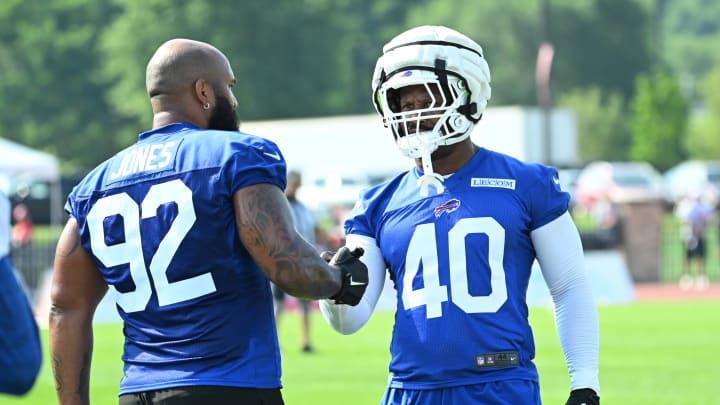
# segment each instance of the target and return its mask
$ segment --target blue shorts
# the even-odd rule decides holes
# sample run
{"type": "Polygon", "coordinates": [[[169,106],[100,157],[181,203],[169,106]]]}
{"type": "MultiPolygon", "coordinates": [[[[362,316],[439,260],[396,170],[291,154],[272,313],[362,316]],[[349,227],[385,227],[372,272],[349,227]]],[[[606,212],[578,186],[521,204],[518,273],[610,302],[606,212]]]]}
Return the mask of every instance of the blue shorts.
{"type": "Polygon", "coordinates": [[[0,366],[3,376],[0,380],[0,393],[22,395],[32,387],[39,371],[42,358],[42,350],[37,326],[30,306],[26,296],[17,279],[9,258],[0,256],[0,366]]]}
{"type": "Polygon", "coordinates": [[[529,380],[505,380],[500,381],[437,389],[421,390],[392,388],[388,388],[380,404],[385,405],[461,405],[472,404],[495,405],[540,405],[541,401],[538,382],[529,380]]]}

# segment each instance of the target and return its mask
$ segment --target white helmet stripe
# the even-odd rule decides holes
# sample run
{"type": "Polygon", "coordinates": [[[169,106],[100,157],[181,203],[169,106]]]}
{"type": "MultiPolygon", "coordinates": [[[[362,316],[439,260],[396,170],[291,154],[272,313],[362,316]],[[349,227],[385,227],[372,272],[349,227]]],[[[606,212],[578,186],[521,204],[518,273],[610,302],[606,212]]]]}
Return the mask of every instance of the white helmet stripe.
{"type": "Polygon", "coordinates": [[[399,45],[383,50],[384,53],[387,53],[393,50],[397,49],[401,47],[417,45],[430,45],[451,46],[467,50],[476,53],[478,56],[483,57],[482,53],[475,49],[456,43],[449,42],[445,41],[431,41],[418,41],[399,45]]]}

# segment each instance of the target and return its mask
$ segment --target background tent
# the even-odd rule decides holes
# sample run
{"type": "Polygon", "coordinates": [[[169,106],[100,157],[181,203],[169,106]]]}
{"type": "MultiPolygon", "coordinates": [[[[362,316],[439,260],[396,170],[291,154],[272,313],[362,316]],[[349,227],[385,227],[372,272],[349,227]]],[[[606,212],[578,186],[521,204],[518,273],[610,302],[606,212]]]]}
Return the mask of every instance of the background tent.
{"type": "Polygon", "coordinates": [[[0,189],[10,197],[19,185],[24,183],[41,182],[47,183],[49,187],[49,208],[51,225],[56,226],[61,225],[63,214],[63,204],[60,186],[60,171],[58,161],[54,156],[5,139],[0,138],[0,189]]]}

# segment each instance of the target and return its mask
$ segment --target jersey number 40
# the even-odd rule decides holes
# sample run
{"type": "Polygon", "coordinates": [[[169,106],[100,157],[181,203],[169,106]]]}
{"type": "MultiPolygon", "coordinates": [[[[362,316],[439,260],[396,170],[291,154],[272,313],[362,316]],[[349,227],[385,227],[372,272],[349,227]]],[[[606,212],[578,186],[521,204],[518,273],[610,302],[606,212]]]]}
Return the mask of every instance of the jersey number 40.
{"type": "MultiPolygon", "coordinates": [[[[495,219],[488,217],[460,219],[449,231],[448,238],[449,273],[451,288],[451,301],[466,313],[494,313],[507,301],[507,291],[503,264],[505,231],[495,219]],[[491,293],[486,296],[474,296],[469,293],[466,253],[466,236],[472,234],[485,234],[488,239],[488,257],[490,272],[491,293]]],[[[402,301],[405,310],[425,305],[427,318],[442,317],[442,303],[448,300],[447,286],[440,285],[437,248],[428,248],[437,246],[434,223],[419,225],[415,230],[409,244],[406,259],[406,266],[403,279],[402,301]],[[413,290],[413,282],[422,264],[423,271],[421,275],[424,287],[413,290]]]]}

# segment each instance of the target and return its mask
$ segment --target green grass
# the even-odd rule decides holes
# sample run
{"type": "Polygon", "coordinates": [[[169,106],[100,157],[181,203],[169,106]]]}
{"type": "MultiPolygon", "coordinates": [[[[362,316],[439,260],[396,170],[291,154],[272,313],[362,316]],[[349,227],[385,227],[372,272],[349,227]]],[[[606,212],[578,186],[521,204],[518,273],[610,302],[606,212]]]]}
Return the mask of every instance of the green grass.
{"type": "MultiPolygon", "coordinates": [[[[717,393],[717,380],[720,374],[720,301],[637,303],[627,305],[600,307],[601,335],[600,371],[603,403],[617,405],[707,405],[720,404],[720,397],[717,393]]],[[[388,345],[393,316],[391,312],[378,312],[365,327],[355,335],[343,336],[332,332],[316,311],[313,318],[312,338],[316,353],[301,353],[298,332],[300,319],[294,312],[283,316],[280,332],[284,371],[283,377],[285,402],[289,405],[314,404],[376,404],[384,391],[387,377],[388,345]]],[[[546,308],[531,308],[531,320],[536,335],[537,355],[536,362],[540,371],[542,396],[545,404],[563,404],[568,394],[568,377],[553,325],[552,312],[546,308]]],[[[92,404],[117,404],[116,395],[122,367],[120,357],[122,342],[121,327],[117,325],[97,325],[95,329],[95,351],[92,368],[91,387],[92,404]]],[[[0,395],[0,404],[34,404],[43,405],[55,403],[52,376],[46,354],[42,372],[35,387],[27,397],[18,399],[0,395]]],[[[47,330],[42,335],[47,345],[47,330]]]]}

